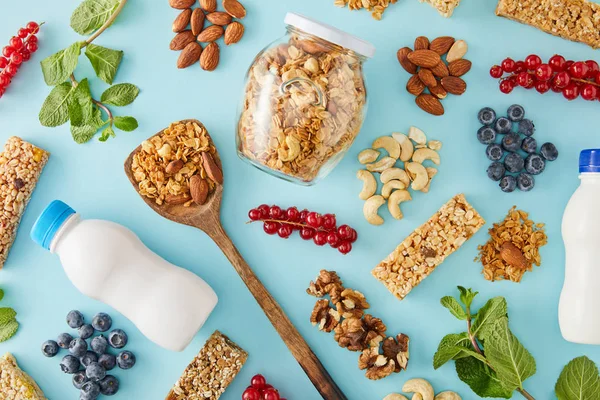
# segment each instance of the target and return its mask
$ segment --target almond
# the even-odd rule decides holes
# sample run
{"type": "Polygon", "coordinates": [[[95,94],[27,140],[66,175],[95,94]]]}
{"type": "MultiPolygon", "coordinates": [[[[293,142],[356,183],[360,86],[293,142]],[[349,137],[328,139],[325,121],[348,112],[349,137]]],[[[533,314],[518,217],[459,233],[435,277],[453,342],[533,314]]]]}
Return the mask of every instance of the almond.
{"type": "Polygon", "coordinates": [[[217,0],[200,0],[200,6],[204,11],[208,12],[212,12],[216,11],[217,7],[217,0]]]}
{"type": "Polygon", "coordinates": [[[444,114],[444,110],[443,106],[438,98],[430,94],[423,93],[416,97],[415,101],[418,107],[419,107],[424,111],[430,114],[434,115],[439,116],[444,114]]]}
{"type": "Polygon", "coordinates": [[[220,50],[218,44],[214,42],[212,42],[205,48],[201,55],[200,60],[200,64],[201,68],[207,71],[211,71],[215,70],[218,65],[220,57],[220,50]]]}
{"type": "Polygon", "coordinates": [[[193,175],[190,179],[190,190],[191,196],[193,200],[196,204],[201,205],[205,204],[208,196],[209,186],[207,182],[198,175],[193,175]]]}
{"type": "Polygon", "coordinates": [[[224,40],[224,44],[229,45],[234,44],[240,41],[243,36],[245,29],[243,25],[239,21],[235,21],[228,25],[225,31],[224,40]]]}
{"type": "Polygon", "coordinates": [[[329,50],[326,46],[316,42],[312,40],[308,40],[307,39],[303,40],[298,40],[296,45],[306,52],[314,55],[320,53],[326,52],[329,50]]]}
{"type": "Polygon", "coordinates": [[[190,197],[186,194],[175,195],[171,194],[167,194],[165,198],[166,203],[172,205],[180,205],[185,203],[190,200],[190,197]]]}
{"type": "Polygon", "coordinates": [[[182,31],[185,30],[188,25],[190,21],[190,18],[192,14],[192,10],[188,8],[188,9],[183,10],[176,18],[173,23],[172,28],[173,32],[177,33],[182,31]]]}
{"type": "Polygon", "coordinates": [[[424,36],[420,36],[415,39],[414,46],[414,50],[424,50],[429,49],[430,45],[429,39],[424,36]]]}
{"type": "Polygon", "coordinates": [[[456,95],[462,95],[466,90],[467,86],[466,82],[462,79],[457,77],[452,76],[448,76],[441,79],[441,83],[445,90],[449,93],[456,95]]]}
{"type": "Polygon", "coordinates": [[[397,55],[398,60],[401,65],[408,73],[412,74],[416,74],[417,72],[417,66],[408,59],[408,55],[413,51],[409,48],[405,47],[398,50],[397,55]]]}
{"type": "Polygon", "coordinates": [[[200,42],[213,42],[217,40],[224,35],[224,27],[217,25],[212,25],[207,27],[198,35],[197,40],[200,42]]]}
{"type": "Polygon", "coordinates": [[[216,183],[223,184],[223,174],[221,170],[210,153],[202,152],[203,167],[208,177],[216,183]]]}
{"type": "Polygon", "coordinates": [[[430,88],[436,86],[438,82],[433,74],[429,69],[425,68],[421,68],[418,73],[418,76],[420,79],[426,86],[430,88]]]}
{"type": "Polygon", "coordinates": [[[206,19],[215,25],[225,26],[231,23],[232,19],[231,15],[225,12],[213,12],[206,15],[206,19]]]}
{"type": "Polygon", "coordinates": [[[191,7],[195,2],[195,0],[169,0],[169,4],[172,8],[179,9],[186,9],[191,7]]]}
{"type": "Polygon", "coordinates": [[[440,55],[435,52],[431,50],[417,50],[412,52],[407,55],[408,59],[413,63],[418,66],[426,68],[431,68],[437,65],[441,60],[440,55]]]}
{"type": "Polygon", "coordinates": [[[450,49],[446,57],[446,61],[449,63],[455,61],[464,57],[468,50],[468,46],[466,42],[463,40],[458,40],[460,41],[455,42],[450,49]]]}
{"type": "Polygon", "coordinates": [[[431,94],[439,99],[443,99],[446,98],[448,93],[447,92],[443,87],[442,85],[437,85],[433,87],[428,88],[431,94]]]}
{"type": "Polygon", "coordinates": [[[201,45],[196,42],[192,42],[187,45],[183,50],[180,55],[177,62],[177,68],[181,69],[186,68],[192,65],[197,62],[200,58],[202,51],[201,45]]]}
{"type": "Polygon", "coordinates": [[[184,30],[184,31],[177,33],[170,43],[170,50],[182,50],[190,43],[195,41],[196,39],[195,35],[193,35],[191,30],[184,30]]]}
{"type": "Polygon", "coordinates": [[[169,174],[175,174],[180,171],[183,167],[184,166],[184,162],[183,161],[179,159],[180,160],[174,160],[169,163],[165,169],[165,171],[169,174]]]}
{"type": "Polygon", "coordinates": [[[448,52],[452,46],[455,42],[455,38],[447,36],[443,36],[435,39],[431,42],[429,49],[435,52],[441,56],[448,52]]]}
{"type": "Polygon", "coordinates": [[[449,75],[449,71],[447,66],[446,65],[443,61],[439,62],[436,66],[431,68],[432,73],[437,77],[444,77],[449,75]]]}
{"type": "Polygon", "coordinates": [[[236,0],[223,0],[222,3],[224,10],[233,17],[239,19],[243,19],[246,15],[246,10],[240,2],[236,0]]]}
{"type": "Polygon", "coordinates": [[[195,8],[191,16],[190,21],[192,33],[196,36],[198,36],[201,32],[204,27],[205,19],[205,15],[201,8],[195,8]]]}
{"type": "Polygon", "coordinates": [[[512,266],[516,268],[523,269],[528,269],[529,265],[522,251],[518,248],[511,242],[506,242],[502,244],[500,251],[500,257],[507,263],[512,266]]]}
{"type": "Polygon", "coordinates": [[[408,80],[406,88],[408,92],[416,96],[420,95],[424,90],[426,86],[425,85],[420,79],[418,75],[416,74],[415,74],[408,80]]]}
{"type": "Polygon", "coordinates": [[[471,70],[472,64],[469,60],[464,59],[460,59],[449,63],[448,68],[450,75],[457,77],[459,77],[465,74],[471,70]]]}

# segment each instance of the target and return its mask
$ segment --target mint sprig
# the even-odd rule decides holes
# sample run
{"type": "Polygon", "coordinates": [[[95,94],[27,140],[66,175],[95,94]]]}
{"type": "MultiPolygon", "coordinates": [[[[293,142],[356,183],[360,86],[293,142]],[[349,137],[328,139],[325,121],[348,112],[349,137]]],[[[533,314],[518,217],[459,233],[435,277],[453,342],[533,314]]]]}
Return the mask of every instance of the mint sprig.
{"type": "MultiPolygon", "coordinates": [[[[16,316],[17,314],[15,310],[9,307],[0,307],[0,342],[4,342],[14,336],[17,331],[19,327],[19,323],[16,320],[16,316]]],[[[0,301],[4,296],[4,291],[0,288],[0,301]]]]}

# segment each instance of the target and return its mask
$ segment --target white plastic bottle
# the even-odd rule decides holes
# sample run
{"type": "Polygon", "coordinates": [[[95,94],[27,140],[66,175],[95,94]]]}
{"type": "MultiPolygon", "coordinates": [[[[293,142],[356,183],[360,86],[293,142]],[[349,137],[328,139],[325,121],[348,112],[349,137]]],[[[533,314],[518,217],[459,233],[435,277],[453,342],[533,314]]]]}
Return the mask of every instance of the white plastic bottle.
{"type": "Polygon", "coordinates": [[[32,228],[31,236],[34,241],[59,256],[63,267],[70,280],[83,294],[108,304],[132,321],[148,339],[169,350],[182,351],[192,340],[217,304],[217,295],[206,282],[192,272],[169,263],[148,249],[133,232],[118,224],[109,221],[81,219],[69,206],[60,201],[52,201],[42,213],[32,228]]]}
{"type": "Polygon", "coordinates": [[[565,273],[565,279],[559,302],[559,322],[562,335],[566,340],[577,343],[590,344],[600,344],[600,149],[583,150],[580,155],[579,167],[581,184],[571,198],[564,212],[562,224],[562,234],[566,252],[565,273]]]}

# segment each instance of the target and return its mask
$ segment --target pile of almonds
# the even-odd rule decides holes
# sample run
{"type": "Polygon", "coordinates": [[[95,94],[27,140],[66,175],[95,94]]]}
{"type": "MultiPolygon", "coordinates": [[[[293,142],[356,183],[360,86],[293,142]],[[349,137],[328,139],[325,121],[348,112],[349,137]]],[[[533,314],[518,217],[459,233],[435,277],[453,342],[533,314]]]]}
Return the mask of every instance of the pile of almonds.
{"type": "Polygon", "coordinates": [[[237,0],[222,0],[223,11],[217,11],[217,0],[199,0],[200,8],[191,9],[197,0],[169,0],[169,4],[173,8],[182,10],[173,23],[172,30],[177,33],[170,44],[170,50],[182,50],[177,62],[177,68],[186,68],[199,61],[201,68],[207,71],[212,71],[217,68],[220,57],[220,48],[216,41],[223,36],[225,45],[229,46],[240,41],[244,33],[244,26],[233,18],[242,19],[246,16],[246,11],[243,5],[237,0]],[[208,43],[204,49],[200,43],[208,43]],[[211,25],[204,26],[207,20],[211,25]]]}
{"type": "Polygon", "coordinates": [[[408,92],[416,96],[416,104],[423,110],[430,114],[438,116],[444,114],[444,108],[440,100],[446,98],[448,94],[461,95],[466,91],[467,84],[461,77],[471,70],[472,62],[463,58],[467,52],[468,48],[467,43],[463,40],[456,41],[453,37],[445,36],[439,37],[430,42],[427,37],[421,36],[415,39],[414,50],[406,46],[397,51],[398,60],[404,69],[412,75],[407,84],[406,88],[408,92]]]}

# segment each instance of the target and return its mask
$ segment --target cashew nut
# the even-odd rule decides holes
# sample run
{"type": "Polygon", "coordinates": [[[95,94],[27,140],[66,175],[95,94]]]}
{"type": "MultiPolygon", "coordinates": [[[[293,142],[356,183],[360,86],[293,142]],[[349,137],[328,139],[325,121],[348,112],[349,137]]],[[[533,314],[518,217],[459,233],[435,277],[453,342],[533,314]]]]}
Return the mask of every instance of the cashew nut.
{"type": "Polygon", "coordinates": [[[407,188],[410,183],[410,179],[406,171],[400,168],[389,168],[381,173],[380,179],[382,183],[386,183],[392,180],[399,180],[404,183],[407,188]]]}
{"type": "Polygon", "coordinates": [[[462,400],[460,396],[456,393],[451,391],[444,391],[446,392],[442,392],[435,396],[434,400],[462,400]]]}
{"type": "Polygon", "coordinates": [[[378,210],[386,201],[381,195],[375,195],[366,200],[363,208],[363,212],[366,219],[370,224],[375,225],[381,225],[385,222],[382,217],[378,215],[378,210]]]}
{"type": "Polygon", "coordinates": [[[386,199],[388,199],[394,189],[398,189],[402,190],[407,188],[408,187],[404,183],[399,180],[391,180],[384,184],[382,188],[382,196],[386,199]]]}
{"type": "Polygon", "coordinates": [[[442,148],[442,142],[438,140],[431,140],[430,142],[429,140],[428,146],[430,149],[438,151],[442,148]]]}
{"type": "Polygon", "coordinates": [[[374,195],[377,189],[377,183],[375,178],[372,173],[366,170],[358,170],[356,177],[363,181],[363,187],[358,197],[363,200],[367,200],[369,198],[374,195]]]}
{"type": "Polygon", "coordinates": [[[289,149],[285,150],[280,148],[278,151],[279,159],[284,162],[292,161],[298,157],[301,151],[300,143],[299,140],[292,136],[287,136],[285,141],[289,149]]]}
{"type": "Polygon", "coordinates": [[[433,177],[437,174],[438,170],[435,168],[431,167],[427,167],[426,170],[428,174],[429,180],[425,188],[422,189],[421,192],[426,193],[430,192],[429,191],[432,180],[433,177]]]}
{"type": "Polygon", "coordinates": [[[380,172],[384,171],[389,168],[391,168],[395,163],[396,161],[397,160],[391,157],[385,157],[380,160],[374,163],[368,164],[366,166],[367,170],[373,172],[380,172]]]}
{"type": "Polygon", "coordinates": [[[422,163],[426,160],[430,160],[437,165],[441,164],[440,163],[440,158],[439,154],[435,151],[427,148],[423,148],[419,149],[414,152],[412,160],[415,162],[423,164],[422,163]]]}
{"type": "Polygon", "coordinates": [[[378,138],[373,142],[372,147],[374,149],[378,149],[382,148],[386,150],[389,156],[397,160],[400,156],[401,152],[400,144],[392,137],[388,136],[383,136],[378,138]]]}
{"type": "Polygon", "coordinates": [[[392,394],[388,394],[385,398],[384,396],[383,400],[408,400],[406,397],[400,394],[394,393],[390,393],[392,394]]]}
{"type": "Polygon", "coordinates": [[[405,167],[408,173],[410,174],[413,181],[411,185],[411,188],[416,191],[420,191],[421,189],[425,188],[429,180],[428,173],[423,165],[415,162],[410,162],[405,164],[405,167]]]}
{"type": "Polygon", "coordinates": [[[412,200],[410,193],[406,190],[395,190],[390,196],[388,202],[388,208],[391,214],[395,219],[399,220],[403,218],[403,215],[400,208],[400,203],[403,202],[412,200]]]}
{"type": "Polygon", "coordinates": [[[402,389],[403,392],[413,393],[417,394],[417,393],[421,395],[423,400],[434,400],[434,392],[433,388],[429,382],[423,379],[418,378],[416,379],[412,379],[407,381],[404,385],[402,389]]]}
{"type": "Polygon", "coordinates": [[[405,134],[401,133],[393,133],[392,136],[400,145],[401,151],[400,157],[401,161],[406,162],[410,160],[413,154],[414,148],[412,141],[405,134]]]}
{"type": "Polygon", "coordinates": [[[418,144],[425,145],[427,141],[427,139],[425,133],[420,129],[416,127],[412,126],[409,128],[409,132],[408,137],[416,143],[418,144]]]}
{"type": "Polygon", "coordinates": [[[423,400],[423,396],[419,393],[416,393],[413,395],[411,400],[423,400]]]}
{"type": "Polygon", "coordinates": [[[365,149],[358,154],[358,159],[361,164],[365,164],[375,162],[379,156],[380,152],[376,150],[372,149],[365,149]]]}

